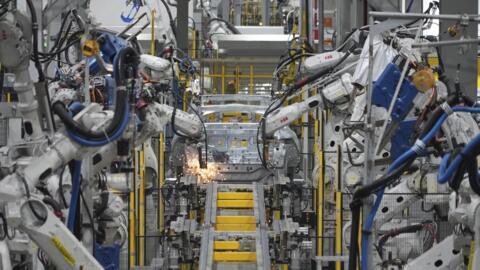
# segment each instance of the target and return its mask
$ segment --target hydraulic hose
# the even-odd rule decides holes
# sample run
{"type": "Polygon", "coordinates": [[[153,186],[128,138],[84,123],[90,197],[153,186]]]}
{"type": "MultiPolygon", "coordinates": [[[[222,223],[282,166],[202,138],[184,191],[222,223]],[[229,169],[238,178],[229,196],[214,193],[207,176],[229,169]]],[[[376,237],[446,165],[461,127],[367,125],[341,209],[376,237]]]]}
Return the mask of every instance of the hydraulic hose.
{"type": "MultiPolygon", "coordinates": [[[[478,180],[479,178],[478,170],[478,166],[476,158],[470,158],[472,159],[467,159],[466,166],[465,166],[468,173],[469,181],[470,186],[474,192],[478,195],[480,195],[480,184],[478,180]]],[[[459,175],[463,180],[463,171],[460,171],[459,175]]],[[[476,153],[475,157],[479,154],[477,153],[476,153]]],[[[462,165],[461,168],[463,167],[462,165]]]]}
{"type": "MultiPolygon", "coordinates": [[[[419,136],[421,138],[425,136],[433,127],[438,120],[442,115],[444,111],[439,105],[432,113],[432,115],[426,123],[423,128],[422,131],[419,136]]],[[[451,106],[459,103],[459,99],[457,95],[453,95],[453,96],[447,98],[446,102],[451,106]]]]}
{"type": "Polygon", "coordinates": [[[127,47],[120,51],[115,60],[114,70],[116,83],[116,98],[114,115],[112,120],[105,129],[96,131],[90,130],[80,123],[76,122],[70,115],[63,102],[58,101],[54,103],[53,110],[59,117],[65,125],[70,134],[75,134],[87,140],[111,140],[116,131],[121,127],[128,115],[128,94],[126,85],[129,72],[132,72],[131,67],[133,70],[133,76],[135,76],[137,64],[138,64],[138,54],[133,48],[127,47]]]}
{"type": "Polygon", "coordinates": [[[395,228],[387,232],[384,236],[380,238],[377,245],[377,249],[380,256],[381,257],[383,257],[383,251],[382,249],[385,244],[388,240],[388,239],[393,238],[399,235],[409,233],[415,233],[420,231],[424,229],[429,223],[430,222],[423,222],[425,223],[414,224],[399,228],[395,228]]]}
{"type": "Polygon", "coordinates": [[[68,215],[67,220],[67,226],[70,231],[73,232],[75,224],[77,213],[76,214],[77,209],[80,189],[81,166],[82,162],[80,160],[76,160],[75,159],[74,164],[72,179],[72,185],[71,198],[70,202],[68,215]]]}
{"type": "MultiPolygon", "coordinates": [[[[462,168],[462,164],[477,156],[480,152],[479,145],[480,147],[480,135],[477,135],[456,155],[452,162],[448,162],[450,158],[451,154],[446,154],[442,159],[439,169],[437,180],[438,183],[443,184],[447,182],[456,174],[462,177],[459,182],[463,179],[463,175],[466,169],[466,165],[462,168]]],[[[449,182],[453,189],[458,189],[460,184],[457,179],[456,183],[449,182]]],[[[478,111],[480,114],[480,107],[478,111]]]]}
{"type": "Polygon", "coordinates": [[[126,85],[128,76],[136,76],[136,69],[139,63],[140,58],[136,50],[131,47],[126,47],[120,51],[114,60],[114,69],[115,81],[118,88],[120,86],[125,87],[126,85]],[[130,72],[127,66],[133,68],[133,74],[129,74],[130,72]]]}
{"type": "Polygon", "coordinates": [[[38,43],[38,24],[36,11],[34,6],[32,0],[26,0],[28,8],[29,8],[31,17],[32,29],[33,40],[32,44],[33,50],[33,55],[35,66],[37,70],[38,74],[38,78],[39,82],[44,82],[45,78],[39,58],[38,43]]]}
{"type": "Polygon", "coordinates": [[[174,20],[169,6],[165,0],[161,0],[161,2],[164,6],[167,12],[167,14],[169,18],[170,27],[175,38],[176,38],[177,35],[176,30],[175,22],[174,20]]]}

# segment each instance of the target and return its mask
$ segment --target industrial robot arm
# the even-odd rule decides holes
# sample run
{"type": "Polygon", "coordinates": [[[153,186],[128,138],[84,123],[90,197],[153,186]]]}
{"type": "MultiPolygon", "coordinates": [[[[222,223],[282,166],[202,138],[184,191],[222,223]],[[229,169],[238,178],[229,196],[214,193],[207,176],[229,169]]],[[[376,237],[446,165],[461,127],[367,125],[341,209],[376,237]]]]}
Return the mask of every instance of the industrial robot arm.
{"type": "Polygon", "coordinates": [[[265,125],[265,131],[267,135],[271,135],[276,131],[290,124],[299,118],[305,113],[318,107],[323,108],[326,106],[333,107],[342,107],[349,99],[349,97],[353,90],[353,86],[351,83],[351,74],[345,73],[337,80],[329,84],[321,90],[321,93],[309,98],[304,101],[280,108],[271,113],[266,120],[265,125]]]}
{"type": "MultiPolygon", "coordinates": [[[[137,135],[136,144],[140,144],[140,143],[164,130],[165,125],[171,121],[174,112],[174,108],[166,104],[152,103],[145,108],[145,124],[142,129],[141,134],[137,135]]],[[[203,130],[203,124],[197,115],[180,110],[175,110],[175,119],[174,123],[175,129],[188,137],[195,138],[200,138],[203,130]]]]}

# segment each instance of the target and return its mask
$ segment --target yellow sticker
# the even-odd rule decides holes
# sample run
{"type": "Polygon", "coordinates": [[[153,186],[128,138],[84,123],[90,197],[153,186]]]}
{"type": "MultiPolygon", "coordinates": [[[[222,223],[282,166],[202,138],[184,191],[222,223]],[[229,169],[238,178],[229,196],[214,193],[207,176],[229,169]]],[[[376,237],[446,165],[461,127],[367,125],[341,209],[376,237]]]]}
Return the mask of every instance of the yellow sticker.
{"type": "Polygon", "coordinates": [[[59,251],[63,256],[66,262],[72,266],[74,266],[76,261],[75,260],[75,259],[65,247],[62,243],[60,239],[56,236],[55,236],[51,238],[52,242],[54,245],[59,251]]]}

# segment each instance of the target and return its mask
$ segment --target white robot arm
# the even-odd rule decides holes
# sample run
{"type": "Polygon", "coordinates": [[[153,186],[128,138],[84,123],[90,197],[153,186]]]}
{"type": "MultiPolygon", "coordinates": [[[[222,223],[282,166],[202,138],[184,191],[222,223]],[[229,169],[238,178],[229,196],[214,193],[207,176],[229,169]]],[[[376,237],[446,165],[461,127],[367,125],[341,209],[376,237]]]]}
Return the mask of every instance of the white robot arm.
{"type": "Polygon", "coordinates": [[[172,77],[172,67],[171,62],[166,59],[159,57],[154,56],[152,55],[142,54],[140,57],[141,66],[145,67],[150,70],[151,75],[151,79],[159,81],[170,80],[172,77]]]}
{"type": "Polygon", "coordinates": [[[48,209],[44,203],[38,200],[32,198],[21,202],[17,201],[7,204],[6,208],[9,224],[28,234],[29,237],[43,250],[59,269],[87,269],[97,270],[104,269],[87,249],[70,231],[61,220],[56,217],[53,212],[48,209]],[[44,222],[35,217],[29,204],[34,204],[35,211],[43,217],[47,217],[44,222]]]}
{"type": "Polygon", "coordinates": [[[453,234],[443,240],[424,253],[407,264],[404,269],[406,270],[423,269],[436,269],[443,270],[462,269],[463,261],[463,254],[459,250],[455,248],[455,243],[461,236],[453,234]]]}
{"type": "Polygon", "coordinates": [[[265,126],[265,130],[267,135],[271,135],[276,131],[290,124],[302,116],[304,113],[309,111],[318,107],[323,107],[323,100],[322,95],[315,95],[302,102],[297,103],[284,107],[278,109],[271,113],[271,115],[266,119],[265,126]]]}
{"type": "Polygon", "coordinates": [[[341,52],[334,51],[330,52],[322,53],[306,58],[302,66],[302,73],[304,73],[309,74],[318,72],[329,68],[334,64],[338,62],[343,56],[344,58],[345,53],[341,52]]]}
{"type": "MultiPolygon", "coordinates": [[[[166,124],[171,121],[174,110],[174,108],[165,104],[153,103],[148,105],[146,109],[145,124],[142,129],[141,133],[137,135],[135,144],[138,145],[142,143],[152,136],[158,135],[158,133],[163,131],[166,124]]],[[[203,125],[197,115],[191,114],[181,110],[175,110],[175,120],[174,124],[176,130],[189,137],[198,138],[201,136],[203,129],[203,125]]]]}
{"type": "Polygon", "coordinates": [[[304,101],[280,108],[272,112],[266,120],[265,125],[265,130],[267,135],[271,135],[276,131],[290,124],[300,117],[305,113],[318,107],[323,107],[326,105],[331,105],[339,107],[340,109],[344,109],[344,106],[349,99],[349,97],[353,90],[353,86],[351,83],[351,74],[345,73],[337,80],[331,83],[321,90],[321,94],[318,94],[309,98],[304,101]],[[323,103],[327,100],[326,104],[323,103]]]}

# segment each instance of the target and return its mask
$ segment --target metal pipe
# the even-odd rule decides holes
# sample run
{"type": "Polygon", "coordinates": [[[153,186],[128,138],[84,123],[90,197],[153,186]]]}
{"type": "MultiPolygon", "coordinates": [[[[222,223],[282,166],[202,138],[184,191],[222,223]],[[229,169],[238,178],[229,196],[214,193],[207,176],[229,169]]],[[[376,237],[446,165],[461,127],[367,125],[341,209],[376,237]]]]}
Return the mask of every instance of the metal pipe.
{"type": "MultiPolygon", "coordinates": [[[[125,40],[129,41],[133,40],[132,39],[136,37],[144,31],[142,30],[145,30],[150,24],[150,22],[148,22],[142,26],[139,30],[130,36],[125,40]]],[[[151,37],[153,37],[152,40],[155,41],[154,38],[154,36],[151,37]]],[[[152,31],[154,31],[153,29],[152,31]]]]}
{"type": "Polygon", "coordinates": [[[323,52],[324,50],[324,0],[318,0],[317,3],[317,8],[318,32],[318,44],[317,48],[318,52],[323,52]]]}
{"type": "Polygon", "coordinates": [[[140,16],[132,23],[126,26],[125,29],[118,33],[116,36],[120,37],[127,33],[130,29],[132,29],[141,19],[147,15],[146,11],[145,13],[144,13],[140,16]]]}
{"type": "Polygon", "coordinates": [[[13,269],[12,268],[9,249],[7,244],[6,240],[2,240],[1,242],[0,240],[0,255],[1,261],[0,263],[1,269],[9,270],[13,269]]]}
{"type": "Polygon", "coordinates": [[[211,58],[213,59],[207,58],[202,58],[197,60],[204,63],[224,63],[228,64],[233,63],[239,63],[258,64],[278,64],[278,59],[274,58],[224,58],[226,59],[220,58],[211,58]]]}
{"type": "MultiPolygon", "coordinates": [[[[366,131],[365,140],[365,146],[364,175],[363,184],[367,185],[373,181],[374,173],[374,159],[375,133],[372,116],[372,107],[371,100],[372,102],[373,82],[373,54],[374,36],[369,34],[369,51],[368,81],[368,85],[366,95],[366,108],[365,127],[366,131]]],[[[373,251],[372,237],[370,237],[367,246],[372,248],[369,248],[368,253],[368,258],[370,258],[368,261],[368,269],[373,269],[374,265],[372,261],[373,255],[373,251]]],[[[370,201],[366,201],[364,205],[363,212],[368,213],[371,211],[372,205],[370,201]]],[[[362,224],[366,223],[368,215],[363,215],[363,219],[362,224]]],[[[373,24],[373,17],[374,16],[370,15],[371,24],[373,24]]]]}
{"type": "Polygon", "coordinates": [[[463,40],[452,40],[436,42],[422,43],[414,43],[412,44],[412,48],[417,48],[434,47],[449,46],[453,46],[465,44],[478,44],[480,43],[480,39],[465,39],[463,40]]]}
{"type": "Polygon", "coordinates": [[[469,14],[459,15],[447,14],[435,15],[419,13],[408,13],[386,12],[369,12],[369,15],[374,18],[382,18],[405,19],[422,19],[426,18],[431,19],[448,20],[452,20],[456,21],[460,20],[474,22],[480,22],[480,15],[476,14],[467,15],[469,14]]]}

